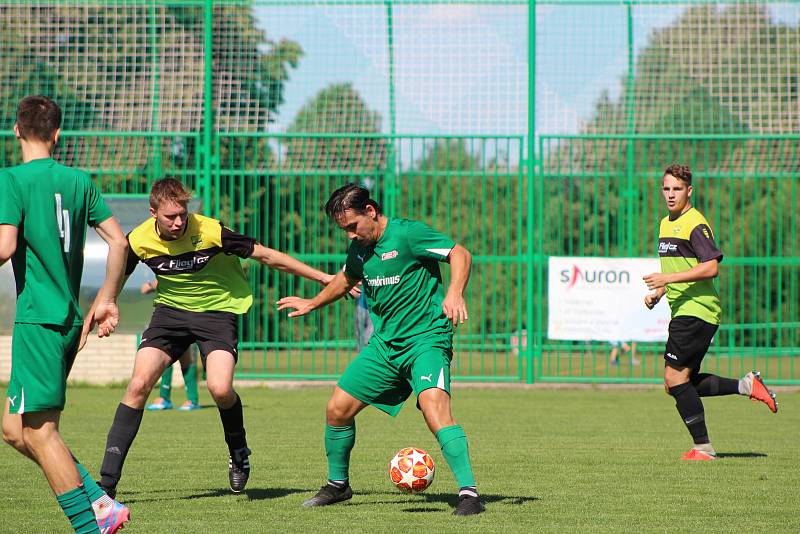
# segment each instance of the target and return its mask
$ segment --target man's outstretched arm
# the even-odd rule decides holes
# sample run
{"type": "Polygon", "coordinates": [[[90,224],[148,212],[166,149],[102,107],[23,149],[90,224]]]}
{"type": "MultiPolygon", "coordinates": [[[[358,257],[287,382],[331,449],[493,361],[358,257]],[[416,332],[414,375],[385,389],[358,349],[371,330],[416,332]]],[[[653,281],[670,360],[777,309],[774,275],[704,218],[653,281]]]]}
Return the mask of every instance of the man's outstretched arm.
{"type": "Polygon", "coordinates": [[[334,276],[314,268],[288,254],[264,246],[260,244],[256,243],[250,258],[262,264],[274,269],[301,277],[327,285],[334,277],[334,276]]]}
{"type": "Polygon", "coordinates": [[[338,272],[320,293],[311,299],[305,299],[294,296],[285,297],[278,300],[278,310],[291,309],[296,310],[289,313],[287,317],[296,317],[304,315],[314,310],[325,306],[337,300],[351,291],[358,282],[358,280],[351,280],[342,272],[338,272]]]}

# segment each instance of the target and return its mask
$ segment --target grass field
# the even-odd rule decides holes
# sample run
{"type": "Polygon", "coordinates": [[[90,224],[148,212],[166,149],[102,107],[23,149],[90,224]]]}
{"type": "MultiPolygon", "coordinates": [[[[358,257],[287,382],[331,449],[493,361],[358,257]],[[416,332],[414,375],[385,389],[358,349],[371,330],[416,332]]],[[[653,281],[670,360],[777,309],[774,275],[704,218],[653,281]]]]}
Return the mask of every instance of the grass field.
{"type": "MultiPolygon", "coordinates": [[[[682,462],[677,459],[691,444],[671,399],[660,390],[558,389],[456,389],[455,416],[467,432],[479,487],[488,506],[485,515],[460,519],[452,516],[454,481],[435,442],[413,405],[407,405],[396,420],[369,408],[359,417],[357,444],[352,457],[351,482],[357,494],[350,503],[322,509],[304,510],[300,504],[321,486],[326,473],[322,439],[323,411],[329,387],[292,389],[242,388],[253,470],[246,494],[234,496],[227,490],[227,453],[216,408],[191,412],[146,413],[140,432],[128,457],[118,497],[130,507],[133,519],[125,533],[358,532],[799,532],[798,507],[800,393],[780,393],[781,411],[773,416],[766,407],[736,396],[706,399],[710,435],[721,457],[715,462],[682,462]],[[426,494],[406,497],[389,485],[385,467],[395,450],[408,445],[426,448],[437,462],[436,481],[426,494]]],[[[5,445],[0,451],[0,533],[70,532],[39,469],[5,445]]],[[[107,431],[122,389],[72,387],[61,431],[78,457],[96,476],[107,431]]],[[[184,400],[179,389],[174,400],[184,400]]],[[[200,399],[209,404],[206,392],[200,399]]]]}

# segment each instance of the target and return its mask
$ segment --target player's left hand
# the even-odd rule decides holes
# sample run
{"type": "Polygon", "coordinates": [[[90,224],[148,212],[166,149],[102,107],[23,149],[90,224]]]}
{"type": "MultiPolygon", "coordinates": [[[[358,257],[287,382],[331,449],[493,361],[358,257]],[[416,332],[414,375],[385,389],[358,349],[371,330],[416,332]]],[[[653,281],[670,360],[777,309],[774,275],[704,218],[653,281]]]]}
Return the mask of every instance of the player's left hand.
{"type": "Polygon", "coordinates": [[[454,327],[464,323],[464,321],[468,319],[468,314],[465,301],[462,295],[448,293],[443,301],[442,306],[444,312],[446,316],[452,323],[454,327]]]}
{"type": "Polygon", "coordinates": [[[98,327],[98,337],[102,338],[110,336],[114,332],[119,321],[119,310],[117,304],[114,302],[102,302],[97,305],[92,318],[92,326],[97,323],[98,327]]]}
{"type": "Polygon", "coordinates": [[[313,311],[313,307],[311,305],[311,300],[293,296],[284,297],[277,301],[278,311],[281,311],[285,309],[293,309],[296,310],[289,313],[287,317],[299,317],[313,311]]]}
{"type": "Polygon", "coordinates": [[[642,277],[647,286],[651,290],[660,288],[665,287],[668,283],[668,278],[666,274],[656,272],[642,277]]]}

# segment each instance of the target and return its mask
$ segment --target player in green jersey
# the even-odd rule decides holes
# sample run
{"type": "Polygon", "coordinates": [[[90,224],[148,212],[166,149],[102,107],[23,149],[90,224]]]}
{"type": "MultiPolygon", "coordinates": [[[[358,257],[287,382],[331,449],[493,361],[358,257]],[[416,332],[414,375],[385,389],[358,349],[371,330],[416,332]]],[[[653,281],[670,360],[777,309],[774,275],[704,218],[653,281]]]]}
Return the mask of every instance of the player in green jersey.
{"type": "Polygon", "coordinates": [[[349,458],[355,443],[355,416],[369,404],[395,416],[413,391],[426,423],[435,436],[460,488],[455,515],[470,515],[482,512],[485,508],[478,494],[469,456],[467,438],[462,428],[454,421],[451,413],[450,380],[453,328],[468,319],[467,308],[463,296],[471,268],[471,254],[463,247],[421,222],[387,217],[367,190],[354,184],[349,184],[332,193],[325,211],[346,233],[351,241],[344,270],[314,298],[285,297],[278,301],[278,310],[293,309],[289,317],[301,316],[345,296],[357,283],[363,282],[374,327],[370,342],[347,367],[326,406],[325,448],[328,461],[328,481],[314,497],[305,502],[304,506],[322,506],[344,501],[353,497],[349,482],[349,458]],[[443,261],[449,263],[451,278],[447,292],[443,292],[439,263],[443,261]]]}
{"type": "Polygon", "coordinates": [[[99,323],[101,338],[113,332],[119,318],[116,301],[120,288],[127,245],[123,233],[90,177],[86,173],[58,164],[51,155],[60,135],[61,111],[57,104],[46,96],[25,97],[19,104],[14,132],[21,146],[23,164],[0,171],[0,266],[11,258],[16,280],[17,304],[12,340],[12,368],[2,424],[4,440],[41,467],[58,501],[76,532],[116,532],[129,517],[127,508],[112,500],[98,488],[85,469],[72,455],[60,436],[59,423],[65,402],[66,380],[82,341],[82,321],[78,303],[87,226],[92,226],[109,246],[107,275],[85,324],[99,323]]]}
{"type": "Polygon", "coordinates": [[[181,356],[192,343],[198,346],[206,372],[208,389],[218,408],[229,453],[229,482],[231,490],[236,493],[243,491],[249,477],[251,452],[247,445],[241,399],[233,387],[234,368],[238,358],[238,318],[250,308],[253,299],[239,259],[248,258],[273,268],[326,284],[334,278],[288,255],[259,244],[255,239],[230,230],[218,220],[189,212],[188,205],[191,195],[176,179],[163,179],[154,183],[150,192],[151,218],[127,234],[130,247],[126,273],[131,274],[139,261],[145,263],[154,273],[158,282],[154,312],[148,327],[143,333],[135,361],[132,377],[109,430],[101,472],[101,486],[110,495],[115,495],[125,458],[139,429],[146,401],[154,385],[165,369],[181,356]]]}
{"type": "Polygon", "coordinates": [[[759,373],[752,371],[739,380],[699,372],[704,357],[719,326],[721,314],[720,300],[713,282],[724,254],[716,247],[712,231],[703,215],[691,205],[692,185],[692,172],[686,165],[669,165],[662,176],[662,192],[670,214],[661,221],[658,248],[662,272],[649,274],[643,278],[649,289],[656,290],[645,297],[645,305],[651,310],[666,293],[670,305],[672,318],[669,325],[669,334],[664,354],[665,366],[664,383],[668,394],[675,398],[677,409],[694,441],[694,447],[682,456],[683,460],[713,460],[716,454],[708,436],[701,397],[740,394],[765,403],[773,413],[777,411],[775,396],[763,383],[759,373]]]}

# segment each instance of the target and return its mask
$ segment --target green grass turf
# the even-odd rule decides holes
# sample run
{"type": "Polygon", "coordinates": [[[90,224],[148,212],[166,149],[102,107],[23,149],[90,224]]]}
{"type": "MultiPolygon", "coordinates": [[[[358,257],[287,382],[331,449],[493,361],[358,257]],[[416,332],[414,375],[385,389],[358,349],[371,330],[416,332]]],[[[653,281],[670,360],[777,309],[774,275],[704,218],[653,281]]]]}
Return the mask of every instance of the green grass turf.
{"type": "MultiPolygon", "coordinates": [[[[128,459],[117,497],[130,506],[133,520],[124,533],[243,532],[689,532],[797,532],[800,528],[797,500],[800,393],[783,393],[779,415],[738,396],[705,399],[711,438],[721,456],[716,462],[682,462],[678,459],[691,443],[670,398],[660,390],[544,390],[459,388],[455,391],[454,414],[467,432],[479,487],[487,504],[487,513],[477,517],[452,517],[455,484],[438,447],[412,403],[395,420],[371,408],[359,415],[357,444],[352,457],[351,481],[356,493],[351,502],[322,509],[303,509],[300,504],[317,490],[326,476],[322,436],[324,407],[331,388],[242,389],[253,470],[246,494],[235,496],[227,490],[227,453],[216,408],[191,412],[147,413],[128,459]],[[418,497],[399,494],[389,483],[385,467],[395,451],[410,444],[431,451],[437,466],[436,480],[428,492],[418,497]]],[[[19,533],[68,532],[67,524],[37,467],[7,446],[0,449],[0,532],[19,533]]],[[[72,387],[62,422],[62,434],[80,460],[97,476],[106,434],[122,389],[72,387]]],[[[182,402],[183,391],[177,390],[173,401],[182,402]]],[[[209,405],[209,395],[202,391],[201,400],[209,405]]]]}

